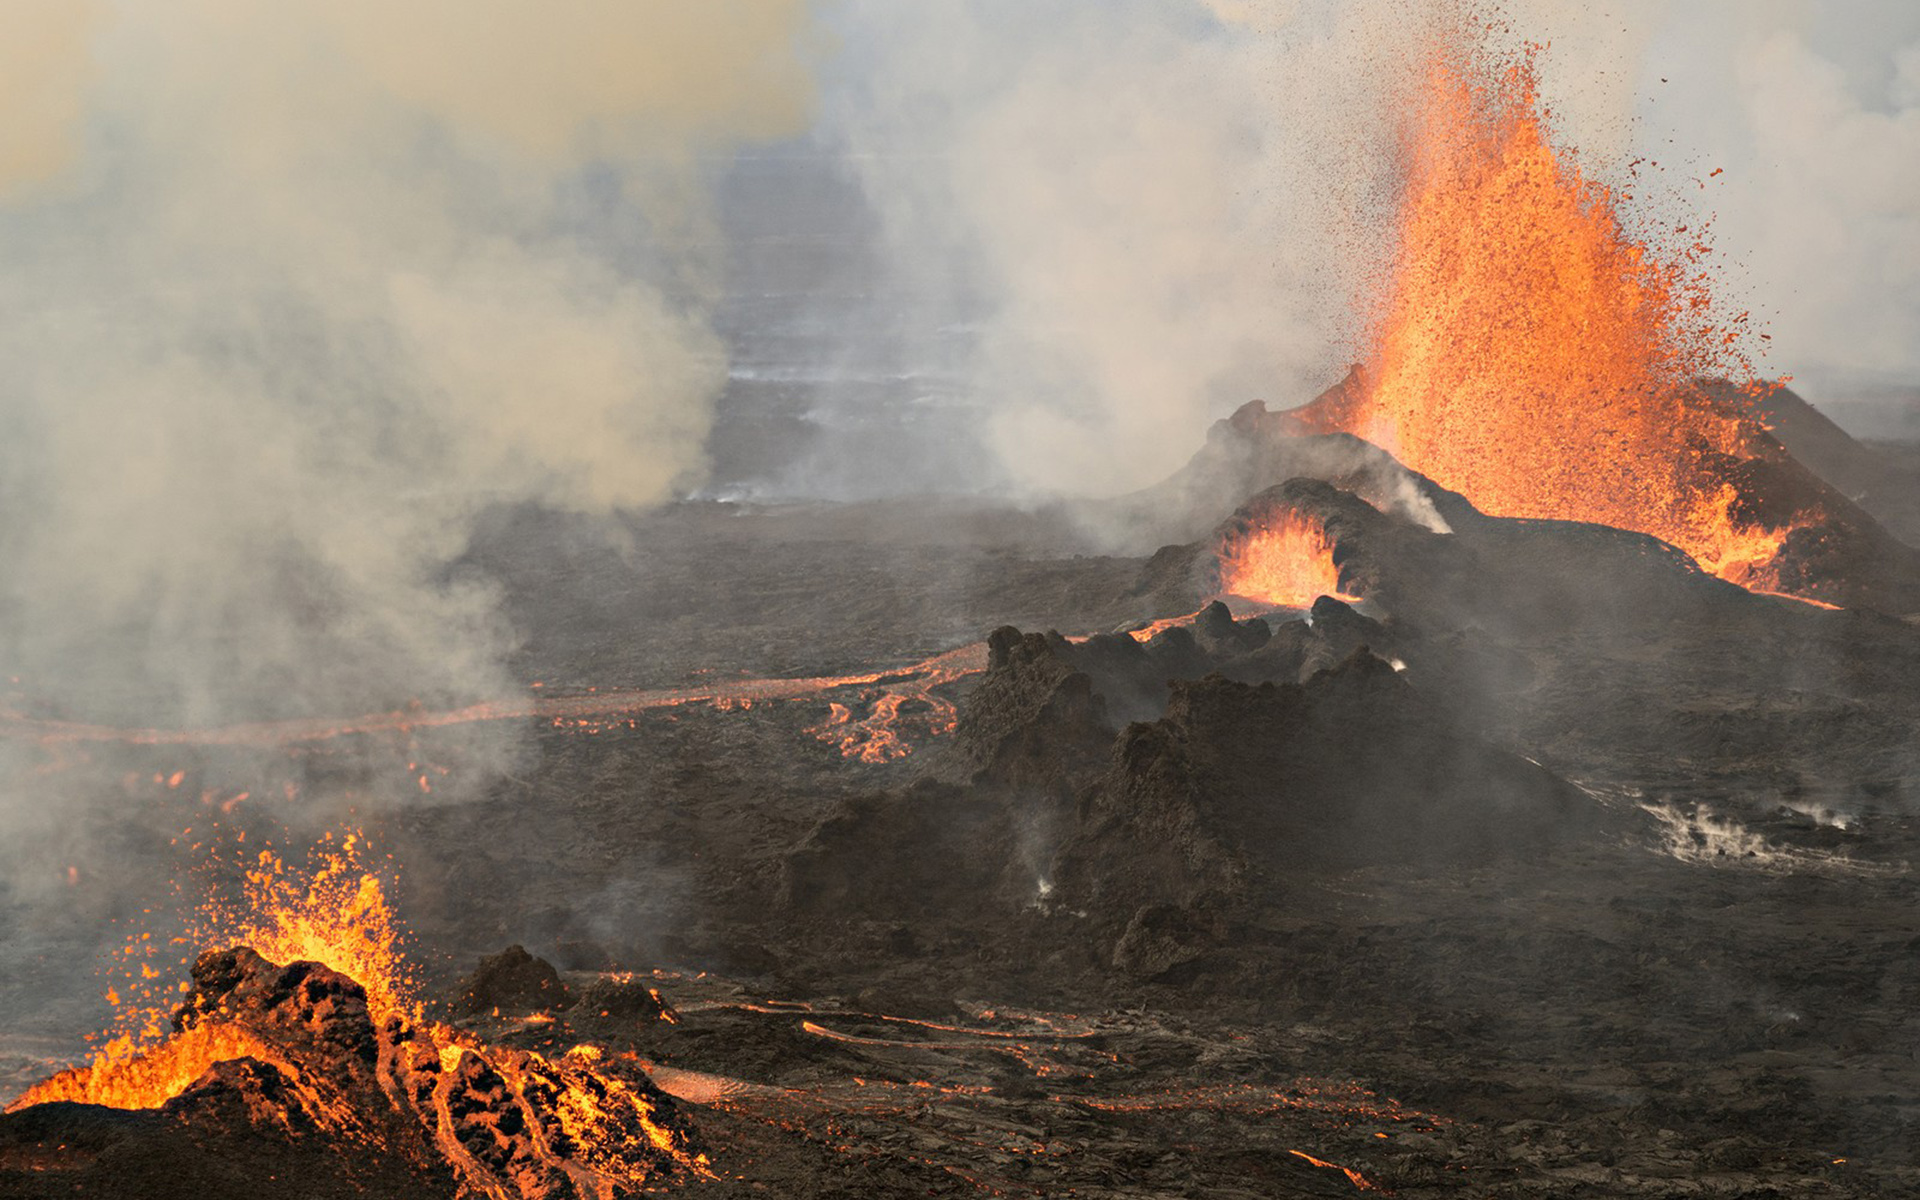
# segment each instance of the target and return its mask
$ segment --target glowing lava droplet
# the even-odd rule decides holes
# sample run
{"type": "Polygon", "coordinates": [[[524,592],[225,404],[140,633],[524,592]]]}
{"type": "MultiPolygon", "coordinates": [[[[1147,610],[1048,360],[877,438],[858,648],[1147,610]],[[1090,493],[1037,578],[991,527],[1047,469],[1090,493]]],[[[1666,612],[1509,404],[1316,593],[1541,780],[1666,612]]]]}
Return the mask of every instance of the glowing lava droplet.
{"type": "MultiPolygon", "coordinates": [[[[206,947],[246,944],[277,963],[316,961],[359,981],[366,990],[369,1013],[377,1025],[396,1015],[418,1023],[422,1012],[382,881],[363,861],[365,842],[360,833],[328,834],[315,851],[308,871],[294,871],[271,851],[261,852],[246,871],[238,901],[209,898],[179,944],[206,947]]],[[[71,1100],[123,1108],[157,1108],[217,1063],[247,1056],[278,1063],[278,1055],[245,1030],[223,1025],[204,1025],[176,1035],[171,1022],[180,996],[159,985],[167,982],[149,967],[127,982],[127,996],[110,988],[108,1000],[120,1009],[117,1028],[86,1065],[58,1074],[17,1099],[8,1110],[53,1100],[71,1100]]],[[[144,935],[130,943],[129,954],[149,940],[144,935]]]]}

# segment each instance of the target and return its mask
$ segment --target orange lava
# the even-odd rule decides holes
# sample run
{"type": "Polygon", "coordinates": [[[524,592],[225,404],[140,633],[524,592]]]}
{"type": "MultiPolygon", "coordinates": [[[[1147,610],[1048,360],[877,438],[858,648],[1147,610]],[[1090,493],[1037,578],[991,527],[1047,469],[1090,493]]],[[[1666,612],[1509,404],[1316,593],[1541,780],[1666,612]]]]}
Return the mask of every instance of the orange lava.
{"type": "MultiPolygon", "coordinates": [[[[495,1154],[475,1154],[472,1129],[455,1125],[473,1107],[464,1088],[504,1081],[516,1123],[499,1125],[509,1135],[531,1128],[520,1150],[550,1180],[572,1180],[583,1195],[631,1195],[652,1185],[650,1164],[660,1155],[695,1176],[712,1177],[710,1161],[661,1120],[651,1099],[615,1070],[605,1069],[601,1048],[582,1044],[557,1057],[480,1043],[473,1035],[425,1020],[379,876],[363,867],[364,840],[350,833],[325,839],[315,856],[316,868],[303,881],[273,853],[263,853],[246,876],[239,907],[210,904],[200,916],[202,944],[247,943],[272,963],[319,962],[358,981],[368,994],[368,1016],[394,1048],[381,1050],[377,1067],[380,1088],[422,1121],[464,1185],[461,1193],[502,1199],[557,1195],[536,1173],[495,1154]],[[403,1077],[407,1049],[416,1048],[438,1062],[436,1072],[403,1077]]],[[[56,1074],[7,1105],[8,1112],[60,1100],[127,1109],[160,1109],[221,1063],[249,1057],[271,1065],[293,1085],[293,1099],[307,1115],[326,1127],[351,1131],[361,1120],[338,1090],[287,1060],[276,1047],[218,1009],[181,1032],[164,1035],[168,1007],[155,1002],[150,1012],[127,1014],[144,1025],[140,1032],[118,1035],[88,1063],[56,1074]]]]}
{"type": "Polygon", "coordinates": [[[1491,515],[1588,521],[1653,534],[1691,554],[1704,570],[1735,582],[1768,585],[1771,563],[1788,532],[1747,519],[1742,495],[1727,480],[1730,463],[1757,455],[1760,426],[1733,403],[1714,399],[1695,381],[1710,376],[1753,378],[1741,348],[1747,317],[1717,320],[1699,231],[1675,230],[1687,244],[1668,255],[1631,236],[1618,215],[1623,196],[1589,177],[1550,141],[1531,56],[1507,62],[1465,45],[1434,53],[1404,149],[1406,187],[1399,216],[1397,261],[1375,323],[1371,361],[1355,388],[1299,414],[1315,427],[1365,436],[1491,515]]]}
{"type": "Polygon", "coordinates": [[[278,1057],[271,1048],[247,1031],[230,1025],[210,1024],[199,1026],[143,1053],[135,1050],[131,1039],[119,1038],[87,1065],[63,1071],[29,1089],[7,1107],[9,1112],[44,1103],[67,1101],[125,1109],[157,1108],[179,1094],[215,1064],[247,1056],[278,1064],[278,1057]]]}
{"type": "Polygon", "coordinates": [[[1318,1168],[1342,1172],[1357,1190],[1366,1191],[1382,1190],[1368,1180],[1357,1170],[1341,1166],[1295,1149],[1288,1152],[1318,1168]]]}
{"type": "Polygon", "coordinates": [[[954,705],[935,689],[986,669],[987,644],[977,641],[895,670],[794,678],[750,678],[678,688],[589,690],[577,695],[534,694],[511,701],[485,702],[442,711],[413,708],[371,713],[346,719],[299,718],[184,729],[128,728],[35,717],[0,709],[0,736],[30,738],[52,749],[72,743],[103,742],[151,746],[287,746],[507,720],[536,720],[553,728],[594,734],[643,713],[706,703],[725,710],[750,710],[758,703],[812,699],[837,692],[857,690],[873,704],[869,715],[855,721],[850,704],[831,701],[829,719],[811,730],[850,758],[878,764],[909,755],[913,750],[896,732],[903,705],[913,700],[932,734],[950,733],[957,715],[954,705]]]}
{"type": "Polygon", "coordinates": [[[840,687],[851,682],[880,686],[869,716],[856,721],[849,706],[831,702],[827,719],[807,730],[822,740],[837,747],[844,757],[867,763],[884,763],[910,755],[913,747],[900,737],[897,728],[905,703],[916,702],[924,709],[927,731],[935,736],[951,732],[957,722],[957,710],[953,702],[935,692],[937,688],[986,669],[986,644],[974,643],[933,656],[893,676],[873,675],[841,677],[840,687]]]}
{"type": "Polygon", "coordinates": [[[359,982],[367,992],[368,1010],[377,1026],[396,1015],[418,1022],[422,1009],[400,945],[398,928],[380,877],[362,864],[363,839],[351,832],[337,838],[329,836],[316,856],[318,867],[303,881],[272,851],[263,851],[246,874],[242,902],[231,910],[211,903],[206,912],[210,928],[197,939],[204,945],[246,944],[272,962],[317,961],[359,982]]]}
{"type": "Polygon", "coordinates": [[[1321,528],[1293,513],[1272,516],[1245,534],[1234,538],[1220,552],[1220,592],[1276,607],[1310,608],[1319,596],[1329,596],[1353,603],[1358,599],[1343,593],[1331,548],[1321,528]]]}
{"type": "MultiPolygon", "coordinates": [[[[369,1013],[378,1026],[394,1015],[419,1022],[422,1010],[381,878],[364,864],[365,839],[352,832],[326,835],[316,850],[309,871],[294,871],[274,851],[262,851],[246,870],[238,899],[208,898],[177,944],[192,947],[247,945],[274,963],[319,962],[356,980],[366,989],[369,1013]]],[[[172,1018],[180,996],[151,964],[156,944],[145,934],[130,939],[125,951],[129,976],[106,993],[117,1014],[114,1033],[85,1065],[60,1073],[20,1097],[13,1107],[67,1098],[120,1108],[158,1108],[215,1063],[249,1055],[282,1064],[241,1029],[204,1023],[183,1034],[173,1033],[172,1018]]]]}
{"type": "MultiPolygon", "coordinates": [[[[563,1139],[567,1152],[564,1158],[553,1145],[542,1148],[547,1165],[562,1169],[568,1162],[591,1172],[611,1195],[643,1189],[650,1181],[644,1166],[647,1148],[661,1152],[695,1175],[712,1177],[707,1155],[690,1151],[678,1136],[657,1121],[651,1101],[616,1076],[597,1069],[603,1053],[598,1046],[581,1045],[556,1058],[530,1052],[464,1051],[478,1054],[520,1094],[543,1094],[549,1096],[559,1142],[563,1139]]],[[[442,1144],[452,1158],[460,1150],[459,1143],[442,1132],[442,1144]]]]}

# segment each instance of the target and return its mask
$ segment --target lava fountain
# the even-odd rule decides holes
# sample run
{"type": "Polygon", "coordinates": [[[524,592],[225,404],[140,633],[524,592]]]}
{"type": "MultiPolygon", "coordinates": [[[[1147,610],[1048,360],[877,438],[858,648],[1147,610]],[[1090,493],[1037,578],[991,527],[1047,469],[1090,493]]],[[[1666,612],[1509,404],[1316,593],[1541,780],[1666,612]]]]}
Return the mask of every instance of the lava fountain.
{"type": "Polygon", "coordinates": [[[1762,523],[1732,479],[1738,463],[1768,454],[1765,432],[1744,410],[1742,391],[1702,385],[1707,378],[1754,379],[1743,346],[1748,316],[1720,319],[1711,292],[1705,239],[1684,225],[1674,231],[1683,244],[1666,255],[1628,232],[1618,206],[1632,197],[1593,180],[1551,142],[1532,52],[1508,61],[1465,43],[1437,50],[1427,69],[1403,150],[1405,184],[1398,220],[1398,255],[1375,317],[1369,365],[1342,388],[1296,414],[1315,428],[1364,436],[1491,515],[1588,521],[1652,534],[1686,551],[1707,571],[1735,582],[1775,587],[1769,567],[1789,531],[1762,523]]]}
{"type": "Polygon", "coordinates": [[[1310,608],[1319,596],[1330,596],[1353,604],[1359,599],[1343,592],[1331,545],[1320,526],[1294,512],[1277,512],[1230,535],[1221,547],[1219,563],[1219,593],[1277,608],[1310,608]]]}
{"type": "Polygon", "coordinates": [[[273,854],[263,854],[245,880],[242,906],[208,905],[192,944],[213,945],[193,963],[192,982],[129,1023],[141,1029],[115,1037],[87,1064],[61,1072],[23,1093],[6,1112],[64,1100],[123,1109],[158,1109],[180,1116],[207,1109],[207,1097],[242,1097],[251,1120],[297,1138],[324,1132],[348,1155],[388,1154],[457,1178],[459,1194],[502,1200],[549,1200],[563,1196],[613,1197],[656,1187],[665,1176],[711,1176],[708,1158],[694,1147],[687,1123],[631,1056],[608,1057],[597,1046],[580,1045],[558,1056],[484,1043],[472,1034],[425,1019],[379,876],[363,866],[363,839],[348,833],[323,845],[317,870],[304,880],[273,854]]]}

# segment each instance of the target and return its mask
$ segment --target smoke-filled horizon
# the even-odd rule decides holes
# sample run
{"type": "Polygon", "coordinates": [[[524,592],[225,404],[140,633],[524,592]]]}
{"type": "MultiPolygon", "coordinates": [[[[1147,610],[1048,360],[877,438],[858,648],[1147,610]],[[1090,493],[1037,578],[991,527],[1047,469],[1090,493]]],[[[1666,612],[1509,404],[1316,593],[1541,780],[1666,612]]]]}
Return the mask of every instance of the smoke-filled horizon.
{"type": "MultiPolygon", "coordinates": [[[[520,635],[503,614],[497,583],[455,567],[483,513],[524,504],[602,514],[660,503],[699,483],[728,352],[712,321],[725,263],[711,193],[716,159],[806,130],[814,107],[813,34],[802,0],[724,0],[710,4],[577,0],[555,5],[418,3],[10,1],[0,63],[0,545],[0,705],[36,717],[164,727],[463,704],[524,691],[506,665],[520,635]]],[[[98,936],[103,912],[163,897],[171,841],[187,823],[160,801],[199,761],[187,754],[141,794],[138,750],[67,753],[16,735],[0,747],[0,911],[15,989],[51,929],[98,936]]],[[[200,782],[209,819],[243,792],[287,797],[280,819],[309,832],[400,797],[414,804],[471,798],[525,749],[525,727],[500,721],[469,729],[432,764],[402,737],[313,778],[304,761],[268,750],[200,782]]]]}
{"type": "Polygon", "coordinates": [[[365,704],[481,698],[508,685],[498,664],[514,633],[500,627],[485,584],[445,577],[480,508],[525,500],[590,511],[656,504],[699,482],[726,350],[709,323],[719,265],[705,159],[805,128],[811,103],[803,5],[762,0],[700,7],[584,1],[540,12],[499,4],[482,20],[465,5],[248,4],[198,0],[161,7],[83,3],[24,6],[7,47],[32,73],[0,71],[22,94],[0,169],[7,448],[5,659],[40,701],[115,703],[74,665],[101,662],[134,713],[187,722],[365,704]]]}

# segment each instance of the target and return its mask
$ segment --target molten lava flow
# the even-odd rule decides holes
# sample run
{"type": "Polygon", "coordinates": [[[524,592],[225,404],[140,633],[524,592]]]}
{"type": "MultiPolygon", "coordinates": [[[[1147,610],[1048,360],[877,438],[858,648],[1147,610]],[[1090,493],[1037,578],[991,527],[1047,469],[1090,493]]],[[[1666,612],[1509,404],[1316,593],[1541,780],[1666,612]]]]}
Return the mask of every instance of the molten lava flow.
{"type": "Polygon", "coordinates": [[[1357,1190],[1366,1191],[1382,1190],[1366,1178],[1362,1173],[1357,1170],[1324,1160],[1299,1150],[1289,1150],[1290,1154],[1301,1159],[1318,1168],[1341,1172],[1357,1190]]]}
{"type": "Polygon", "coordinates": [[[986,663],[986,643],[973,643],[929,658],[900,673],[898,677],[868,676],[856,678],[880,684],[880,692],[868,717],[855,722],[848,706],[832,702],[828,719],[807,731],[838,748],[844,757],[868,763],[884,763],[912,754],[912,747],[900,738],[896,727],[909,700],[922,706],[927,731],[935,736],[951,732],[957,723],[957,710],[952,701],[938,694],[935,689],[984,670],[986,663]]]}
{"type": "Polygon", "coordinates": [[[545,1096],[552,1118],[546,1153],[549,1165],[576,1164],[619,1188],[638,1190],[650,1181],[645,1165],[657,1152],[700,1175],[710,1174],[707,1156],[690,1152],[676,1133],[660,1123],[651,1102],[623,1080],[596,1067],[602,1056],[598,1046],[576,1046],[557,1059],[530,1052],[493,1053],[488,1065],[522,1095],[545,1096]]]}
{"type": "MultiPolygon", "coordinates": [[[[352,831],[324,837],[304,878],[272,851],[263,851],[245,872],[238,901],[209,898],[192,920],[183,944],[204,946],[249,945],[270,960],[282,963],[319,962],[363,984],[369,1012],[377,1024],[397,1015],[418,1022],[422,1012],[381,878],[364,864],[365,839],[352,831]]],[[[155,1108],[177,1094],[214,1063],[248,1056],[274,1061],[240,1029],[206,1024],[178,1034],[172,1025],[179,994],[160,989],[165,982],[143,957],[137,975],[107,993],[117,1010],[116,1031],[86,1065],[59,1074],[23,1096],[15,1106],[55,1099],[80,1099],[112,1107],[155,1108]],[[58,1087],[59,1093],[40,1096],[41,1089],[58,1087]]],[[[128,957],[152,944],[145,935],[129,941],[128,957]]]]}
{"type": "Polygon", "coordinates": [[[854,688],[874,697],[871,715],[855,722],[849,705],[831,702],[831,717],[812,731],[850,758],[879,764],[912,753],[895,731],[905,704],[916,701],[931,734],[951,732],[957,714],[953,703],[935,689],[986,669],[987,644],[977,641],[899,669],[834,676],[744,679],[679,688],[590,690],[576,695],[531,695],[514,701],[482,703],[446,710],[411,709],[372,713],[349,719],[301,718],[194,729],[125,728],[0,713],[0,736],[28,737],[54,749],[70,743],[103,742],[155,746],[291,746],[347,737],[396,734],[500,720],[535,719],[557,729],[595,734],[639,713],[707,703],[725,710],[750,710],[758,703],[810,699],[854,688]]]}
{"type": "Polygon", "coordinates": [[[1257,525],[1230,538],[1220,553],[1220,592],[1276,607],[1310,608],[1319,596],[1329,596],[1353,603],[1358,599],[1342,592],[1330,545],[1320,527],[1291,512],[1273,515],[1257,525]]]}
{"type": "Polygon", "coordinates": [[[1531,57],[1503,64],[1474,49],[1455,47],[1433,56],[1405,151],[1406,189],[1399,218],[1397,262],[1375,324],[1372,363],[1345,388],[1297,415],[1315,427],[1365,436],[1492,515],[1589,521],[1656,535],[1690,553],[1705,570],[1732,581],[1765,584],[1788,529],[1767,527],[1746,510],[1749,500],[1727,481],[1730,465],[1761,454],[1761,428],[1733,399],[1717,398],[1695,381],[1707,376],[1752,377],[1740,346],[1747,317],[1717,323],[1703,260],[1709,249],[1696,235],[1674,256],[1663,256],[1626,232],[1617,213],[1615,192],[1585,176],[1549,142],[1531,57]]]}
{"type": "Polygon", "coordinates": [[[39,1104],[67,1101],[125,1109],[157,1108],[179,1094],[217,1063],[248,1057],[276,1063],[280,1056],[267,1044],[247,1030],[227,1025],[206,1025],[195,1028],[141,1054],[128,1039],[118,1039],[89,1064],[63,1071],[27,1090],[7,1107],[9,1112],[39,1104]]]}
{"type": "Polygon", "coordinates": [[[460,1180],[460,1194],[504,1200],[633,1194],[655,1185],[662,1169],[711,1178],[710,1163],[631,1054],[609,1062],[597,1047],[580,1045],[558,1057],[482,1043],[471,1034],[423,1020],[379,879],[361,868],[361,838],[351,834],[325,843],[311,879],[298,883],[277,856],[264,854],[244,882],[247,909],[235,915],[216,905],[203,918],[211,929],[232,930],[274,953],[277,962],[243,945],[200,955],[167,1039],[142,1047],[133,1036],[119,1036],[90,1063],[54,1076],[24,1093],[6,1111],[63,1100],[130,1109],[160,1108],[198,1086],[271,1079],[248,1103],[291,1128],[324,1128],[346,1139],[342,1145],[408,1152],[390,1140],[395,1130],[431,1145],[460,1180]]]}

